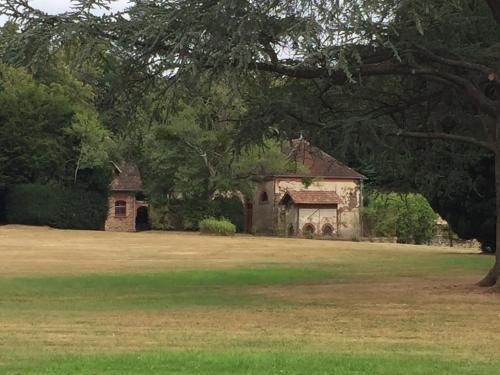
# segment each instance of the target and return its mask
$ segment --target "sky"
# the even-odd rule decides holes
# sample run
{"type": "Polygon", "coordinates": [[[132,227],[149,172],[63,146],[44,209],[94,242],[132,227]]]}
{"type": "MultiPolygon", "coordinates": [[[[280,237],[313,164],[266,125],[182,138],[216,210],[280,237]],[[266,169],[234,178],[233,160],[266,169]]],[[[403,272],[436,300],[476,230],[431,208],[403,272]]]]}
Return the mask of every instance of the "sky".
{"type": "MultiPolygon", "coordinates": [[[[30,0],[29,3],[34,7],[44,11],[48,13],[53,14],[61,13],[65,11],[70,10],[71,6],[71,0],[30,0]]],[[[115,0],[111,5],[112,11],[116,11],[124,9],[127,6],[128,0],[115,0]]],[[[8,19],[4,16],[0,14],[0,25],[4,23],[8,19]]]]}

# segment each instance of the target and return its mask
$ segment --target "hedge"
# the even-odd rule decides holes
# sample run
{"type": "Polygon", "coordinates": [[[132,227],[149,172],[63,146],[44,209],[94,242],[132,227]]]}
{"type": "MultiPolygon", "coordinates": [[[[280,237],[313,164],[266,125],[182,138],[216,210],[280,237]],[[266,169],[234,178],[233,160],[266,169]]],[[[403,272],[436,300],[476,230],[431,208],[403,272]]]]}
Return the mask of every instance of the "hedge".
{"type": "Polygon", "coordinates": [[[216,207],[214,216],[226,218],[232,223],[236,226],[236,231],[241,233],[245,231],[245,213],[243,203],[239,197],[233,197],[227,198],[219,197],[214,200],[216,207]]]}
{"type": "Polygon", "coordinates": [[[5,186],[0,184],[0,224],[6,223],[5,208],[5,199],[6,193],[7,191],[5,186]]]}
{"type": "Polygon", "coordinates": [[[199,228],[201,233],[215,234],[219,235],[223,235],[227,236],[236,234],[236,229],[235,225],[228,220],[223,218],[224,219],[216,219],[211,217],[204,219],[199,222],[199,228]]]}
{"type": "Polygon", "coordinates": [[[103,193],[84,190],[80,188],[71,188],[55,185],[21,184],[8,187],[5,199],[5,211],[6,221],[13,224],[44,225],[64,229],[102,229],[107,213],[107,196],[103,193]]]}
{"type": "Polygon", "coordinates": [[[244,207],[241,201],[238,197],[225,198],[219,197],[213,200],[205,198],[191,197],[190,199],[180,200],[172,199],[168,201],[150,199],[150,215],[153,229],[162,230],[199,230],[199,223],[204,219],[208,217],[223,217],[235,225],[237,233],[245,231],[245,216],[244,207]]]}

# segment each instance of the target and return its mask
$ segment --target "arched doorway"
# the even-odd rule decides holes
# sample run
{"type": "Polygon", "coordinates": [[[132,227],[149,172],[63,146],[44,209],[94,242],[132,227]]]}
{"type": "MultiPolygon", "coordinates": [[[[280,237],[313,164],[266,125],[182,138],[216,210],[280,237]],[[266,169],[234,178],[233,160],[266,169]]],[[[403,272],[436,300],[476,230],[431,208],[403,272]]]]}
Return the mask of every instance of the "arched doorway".
{"type": "Polygon", "coordinates": [[[333,236],[333,227],[329,224],[325,224],[322,229],[322,236],[325,238],[332,238],[333,236]]]}
{"type": "Polygon", "coordinates": [[[142,206],[137,209],[137,212],[135,220],[135,226],[137,231],[141,231],[148,230],[150,229],[148,213],[148,207],[144,206],[142,206]]]}
{"type": "Polygon", "coordinates": [[[309,223],[307,224],[305,224],[302,230],[303,236],[306,238],[313,238],[315,233],[315,226],[309,223]]]}

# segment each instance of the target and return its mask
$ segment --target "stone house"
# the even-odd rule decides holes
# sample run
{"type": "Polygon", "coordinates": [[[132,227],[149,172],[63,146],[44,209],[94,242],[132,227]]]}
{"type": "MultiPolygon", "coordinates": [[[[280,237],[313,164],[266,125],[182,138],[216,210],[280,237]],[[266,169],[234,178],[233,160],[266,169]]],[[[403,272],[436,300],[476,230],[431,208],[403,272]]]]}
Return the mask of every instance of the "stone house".
{"type": "Polygon", "coordinates": [[[108,199],[108,215],[103,228],[107,231],[115,231],[132,232],[139,230],[147,229],[148,225],[148,204],[143,200],[136,199],[142,192],[142,183],[139,170],[136,165],[123,163],[119,164],[113,163],[113,178],[110,187],[110,193],[108,199]]]}
{"type": "Polygon", "coordinates": [[[360,238],[362,234],[361,208],[362,204],[362,186],[366,177],[345,165],[316,147],[312,146],[304,139],[292,140],[287,154],[296,167],[296,173],[285,173],[268,176],[263,176],[257,185],[253,199],[246,203],[246,229],[258,233],[278,234],[290,236],[349,239],[360,238]]]}

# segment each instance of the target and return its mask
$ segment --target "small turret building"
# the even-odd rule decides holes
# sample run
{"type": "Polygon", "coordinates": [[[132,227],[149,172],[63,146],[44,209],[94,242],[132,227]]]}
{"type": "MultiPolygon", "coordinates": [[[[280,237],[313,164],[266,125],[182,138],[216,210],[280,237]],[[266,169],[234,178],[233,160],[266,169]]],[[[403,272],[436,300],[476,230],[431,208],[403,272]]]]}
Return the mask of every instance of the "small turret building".
{"type": "Polygon", "coordinates": [[[132,232],[148,228],[148,205],[144,200],[138,199],[142,192],[142,183],[139,170],[136,165],[124,163],[117,164],[113,162],[113,178],[110,187],[110,193],[108,199],[108,215],[105,224],[105,231],[113,231],[132,232]]]}

